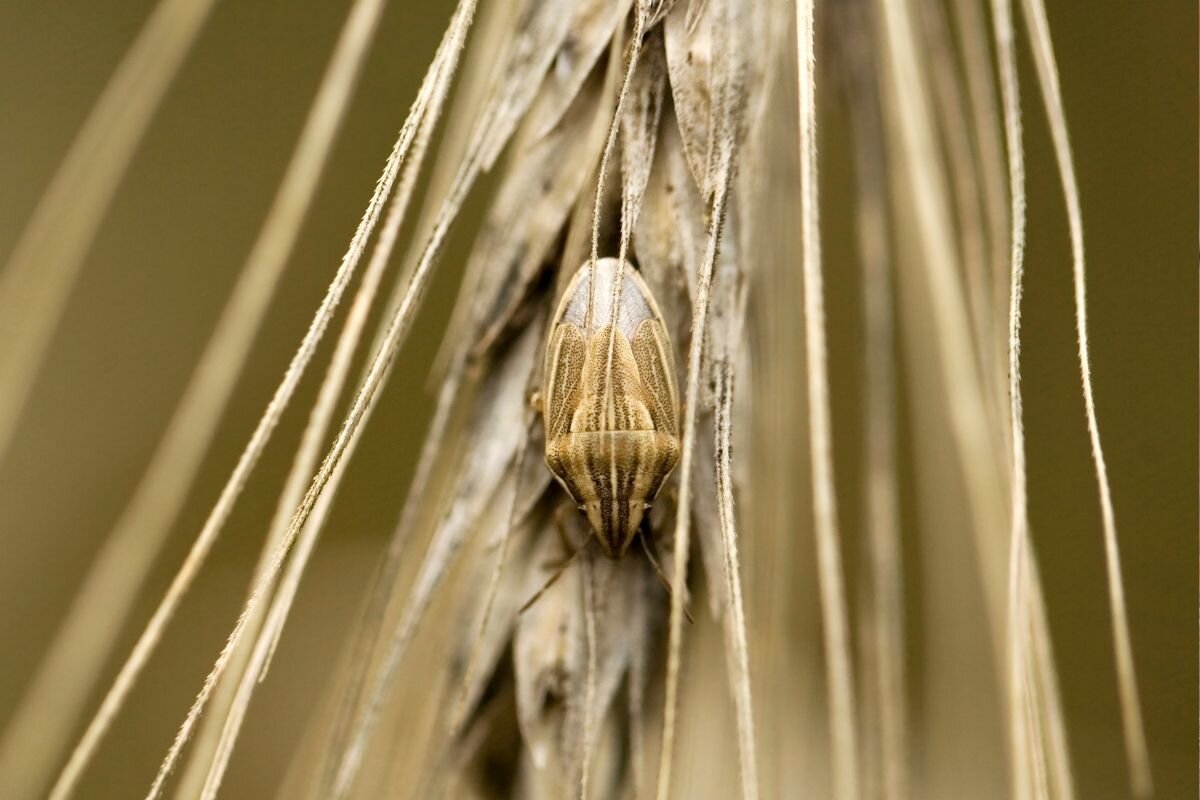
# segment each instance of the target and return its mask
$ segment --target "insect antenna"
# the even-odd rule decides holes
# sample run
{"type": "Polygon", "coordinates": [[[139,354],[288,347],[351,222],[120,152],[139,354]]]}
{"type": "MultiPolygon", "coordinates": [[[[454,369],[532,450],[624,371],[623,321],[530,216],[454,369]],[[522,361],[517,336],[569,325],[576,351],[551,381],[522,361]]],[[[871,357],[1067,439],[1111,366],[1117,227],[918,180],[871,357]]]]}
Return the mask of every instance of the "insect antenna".
{"type": "MultiPolygon", "coordinates": [[[[665,574],[653,553],[650,538],[646,532],[648,527],[644,524],[639,530],[638,537],[640,541],[644,552],[653,568],[659,580],[666,590],[669,596],[673,596],[674,592],[672,584],[665,574]]],[[[695,620],[691,614],[685,599],[683,609],[683,611],[689,623],[694,624],[695,620]]]]}
{"type": "Polygon", "coordinates": [[[518,613],[523,614],[557,581],[576,558],[590,543],[594,537],[594,530],[587,537],[559,566],[554,573],[529,600],[522,605],[518,613]]]}

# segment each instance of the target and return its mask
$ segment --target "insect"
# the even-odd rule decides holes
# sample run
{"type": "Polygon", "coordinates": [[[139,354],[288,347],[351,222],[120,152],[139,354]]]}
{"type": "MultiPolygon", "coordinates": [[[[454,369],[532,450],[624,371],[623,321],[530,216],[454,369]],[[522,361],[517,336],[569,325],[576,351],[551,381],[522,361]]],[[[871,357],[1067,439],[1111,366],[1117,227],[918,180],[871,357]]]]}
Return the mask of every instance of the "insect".
{"type": "Polygon", "coordinates": [[[592,271],[585,264],[571,280],[553,318],[545,358],[543,397],[547,465],[585,514],[605,556],[614,559],[622,557],[637,534],[645,512],[679,459],[678,398],[672,349],[659,308],[641,276],[626,262],[623,267],[619,300],[614,314],[613,299],[619,260],[610,258],[595,261],[595,289],[589,287],[592,271]]]}
{"type": "Polygon", "coordinates": [[[592,532],[525,607],[532,604],[594,536],[607,558],[621,559],[639,533],[644,551],[669,592],[670,585],[654,557],[643,526],[644,515],[679,459],[678,393],[672,348],[660,310],[645,282],[631,264],[607,257],[580,268],[570,281],[551,321],[545,357],[541,403],[545,427],[545,459],[548,467],[587,518],[592,532]],[[620,296],[613,308],[620,274],[620,296]]]}

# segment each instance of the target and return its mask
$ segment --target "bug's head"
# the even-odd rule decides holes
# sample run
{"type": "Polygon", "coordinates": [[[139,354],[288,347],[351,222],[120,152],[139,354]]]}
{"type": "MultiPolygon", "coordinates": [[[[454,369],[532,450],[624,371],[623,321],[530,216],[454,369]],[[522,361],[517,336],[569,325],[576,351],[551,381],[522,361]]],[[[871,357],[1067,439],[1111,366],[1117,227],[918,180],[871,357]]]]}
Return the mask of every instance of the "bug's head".
{"type": "Polygon", "coordinates": [[[641,524],[647,505],[642,499],[614,500],[604,498],[583,503],[580,507],[593,529],[605,555],[613,559],[622,558],[636,535],[641,524]]]}

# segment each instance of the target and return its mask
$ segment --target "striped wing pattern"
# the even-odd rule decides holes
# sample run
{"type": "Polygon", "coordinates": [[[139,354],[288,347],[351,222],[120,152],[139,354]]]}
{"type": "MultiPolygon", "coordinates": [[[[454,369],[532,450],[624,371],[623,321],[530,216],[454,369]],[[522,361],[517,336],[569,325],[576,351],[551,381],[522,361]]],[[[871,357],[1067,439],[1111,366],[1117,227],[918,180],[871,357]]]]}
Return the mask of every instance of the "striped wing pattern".
{"type": "Polygon", "coordinates": [[[588,517],[606,555],[615,559],[624,554],[636,534],[646,509],[679,459],[677,412],[678,396],[672,351],[659,310],[644,282],[630,265],[625,264],[621,298],[613,315],[611,297],[618,262],[613,258],[596,262],[592,316],[587,316],[590,270],[586,264],[571,281],[558,308],[547,345],[543,390],[547,465],[588,517]]]}

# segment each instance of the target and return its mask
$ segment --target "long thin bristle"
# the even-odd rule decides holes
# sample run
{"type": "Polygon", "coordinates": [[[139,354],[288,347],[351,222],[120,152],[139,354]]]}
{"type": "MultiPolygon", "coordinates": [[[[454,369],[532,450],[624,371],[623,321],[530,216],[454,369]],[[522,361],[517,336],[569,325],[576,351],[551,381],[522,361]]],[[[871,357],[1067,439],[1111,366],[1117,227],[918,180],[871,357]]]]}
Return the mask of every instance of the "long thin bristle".
{"type": "Polygon", "coordinates": [[[1035,766],[1042,754],[1036,743],[1036,719],[1029,677],[1029,648],[1027,620],[1029,607],[1029,558],[1026,461],[1020,373],[1020,332],[1025,242],[1025,170],[1011,6],[1008,0],[992,0],[1008,158],[1011,232],[1010,237],[1010,287],[1008,320],[1009,422],[1011,433],[1012,480],[1011,484],[1009,577],[1006,632],[1010,766],[1014,793],[1018,798],[1043,797],[1043,782],[1034,779],[1035,766]]]}
{"type": "MultiPolygon", "coordinates": [[[[437,123],[448,89],[450,73],[446,59],[436,58],[433,68],[437,71],[427,105],[406,156],[406,166],[340,336],[272,519],[256,575],[264,573],[287,531],[290,515],[299,502],[317,461],[379,287],[410,203],[431,133],[437,123]]],[[[217,733],[210,765],[204,766],[206,753],[197,746],[194,756],[197,778],[203,774],[203,796],[212,797],[219,786],[253,691],[264,677],[324,520],[319,503],[297,542],[296,551],[283,576],[270,609],[248,624],[247,637],[258,640],[238,665],[236,655],[229,671],[234,676],[242,675],[225,704],[218,693],[208,718],[217,733]]],[[[195,793],[185,774],[180,789],[184,795],[195,793]]],[[[341,474],[335,474],[331,481],[335,486],[341,474]]]]}
{"type": "Polygon", "coordinates": [[[1087,315],[1086,268],[1079,193],[1055,58],[1044,5],[1041,0],[1022,0],[1047,116],[1049,123],[1066,206],[1072,250],[1072,268],[1079,365],[1087,426],[1101,509],[1114,652],[1116,661],[1124,738],[1133,793],[1138,797],[1149,797],[1153,791],[1145,729],[1138,693],[1111,488],[1099,430],[1092,377],[1087,315]]]}
{"type": "MultiPolygon", "coordinates": [[[[93,619],[98,614],[118,614],[131,602],[140,579],[179,508],[204,450],[204,440],[195,433],[214,427],[274,285],[290,251],[382,11],[382,3],[364,0],[351,14],[272,211],[235,293],[186,396],[129,507],[106,544],[90,583],[84,584],[79,615],[69,619],[62,640],[70,643],[73,624],[83,619],[104,631],[112,622],[93,619]],[[110,574],[105,567],[113,556],[121,556],[122,564],[110,574]],[[131,562],[129,544],[145,560],[141,566],[131,562]],[[100,603],[89,591],[105,599],[100,603]]],[[[203,562],[295,390],[353,273],[416,128],[410,125],[404,130],[353,240],[299,348],[191,551],[70,759],[54,789],[56,798],[68,795],[117,712],[203,562]]],[[[80,657],[85,660],[102,657],[104,648],[96,646],[80,657]]],[[[55,672],[56,654],[52,650],[45,675],[55,672]]],[[[69,669],[86,674],[76,661],[69,669]]]]}
{"type": "Polygon", "coordinates": [[[735,519],[731,451],[733,392],[733,373],[731,361],[728,357],[719,367],[717,394],[716,439],[716,475],[724,554],[724,576],[729,599],[728,617],[725,625],[732,666],[730,680],[736,708],[739,750],[739,769],[742,779],[743,800],[756,800],[758,796],[758,775],[751,689],[750,662],[737,542],[738,534],[735,519]]]}
{"type": "Polygon", "coordinates": [[[811,458],[815,523],[833,751],[835,797],[847,800],[858,797],[858,743],[847,608],[843,580],[835,496],[830,413],[819,226],[816,124],[814,4],[809,0],[797,3],[797,55],[799,67],[799,138],[801,173],[800,210],[803,239],[802,263],[811,458]]]}
{"type": "MultiPolygon", "coordinates": [[[[696,434],[702,354],[704,350],[710,301],[710,290],[735,174],[742,111],[741,98],[719,97],[724,106],[713,105],[717,149],[710,221],[703,259],[700,265],[692,311],[692,336],[689,344],[681,435],[681,456],[678,469],[679,481],[678,508],[690,510],[691,472],[696,434]]],[[[677,513],[674,534],[674,579],[678,589],[671,598],[664,712],[656,797],[660,800],[667,800],[670,791],[682,649],[683,611],[689,552],[691,513],[677,513]]],[[[724,28],[724,37],[732,37],[726,25],[727,3],[719,2],[716,8],[723,13],[714,24],[724,28]]],[[[732,47],[727,39],[722,46],[732,47]]]]}
{"type": "MultiPolygon", "coordinates": [[[[391,319],[385,344],[372,360],[370,370],[355,398],[354,404],[336,439],[332,450],[326,457],[296,513],[268,569],[260,575],[243,612],[186,718],[159,770],[148,796],[152,798],[158,796],[212,691],[244,632],[246,624],[275,578],[289,549],[316,503],[367,412],[367,407],[374,399],[401,338],[413,314],[423,275],[419,271],[413,278],[406,300],[391,319]]],[[[463,0],[444,42],[442,57],[450,59],[450,72],[457,63],[462,41],[473,17],[473,0],[463,0]]],[[[409,141],[415,133],[415,126],[407,126],[401,137],[407,132],[409,141]]],[[[397,163],[390,171],[393,181],[398,168],[397,163]]],[[[381,203],[376,200],[374,213],[377,217],[381,203]]],[[[435,78],[437,70],[430,70],[430,78],[435,78]]],[[[437,81],[427,78],[427,83],[431,86],[437,81]]]]}

